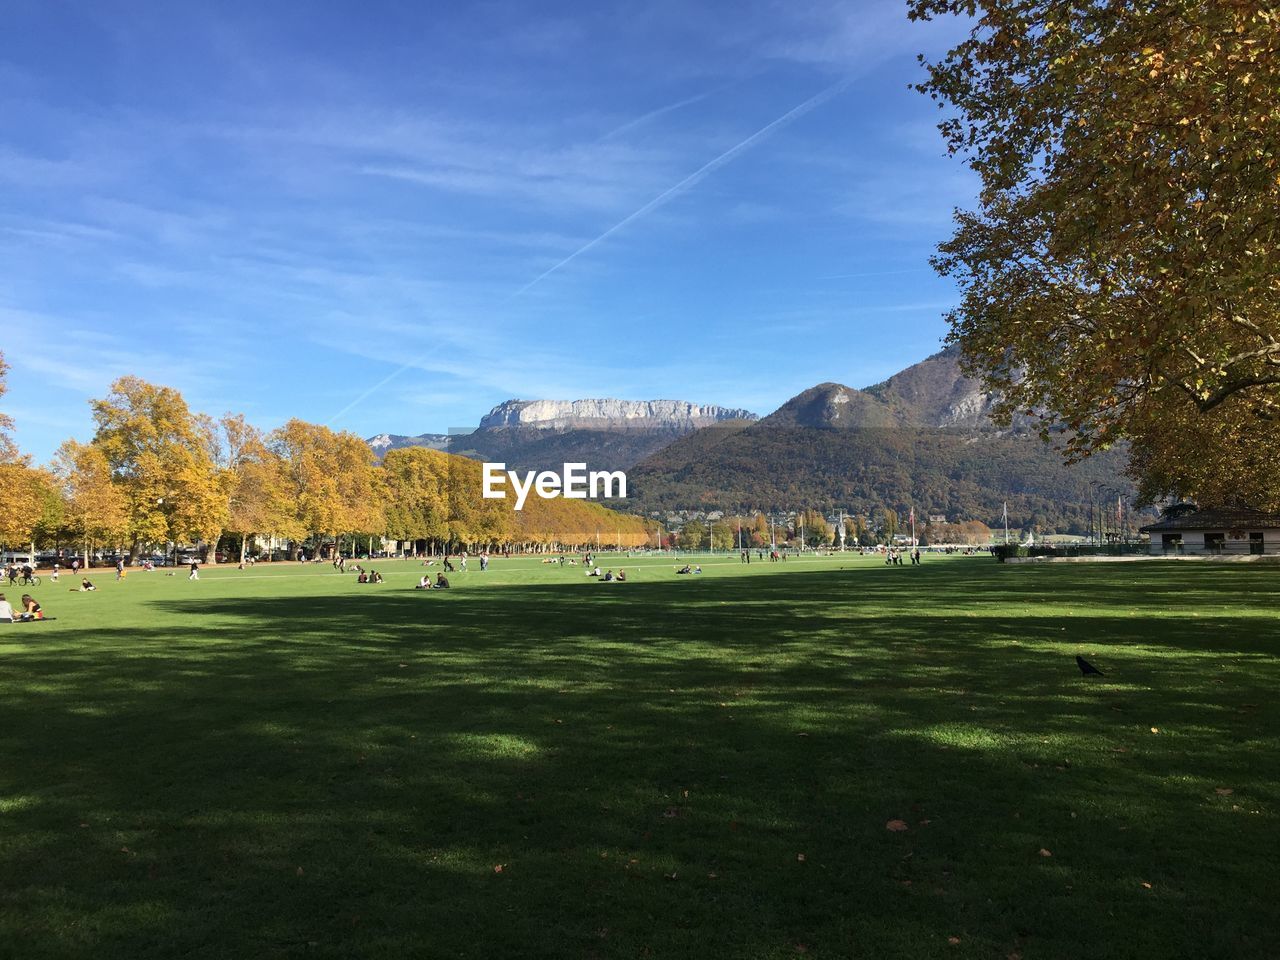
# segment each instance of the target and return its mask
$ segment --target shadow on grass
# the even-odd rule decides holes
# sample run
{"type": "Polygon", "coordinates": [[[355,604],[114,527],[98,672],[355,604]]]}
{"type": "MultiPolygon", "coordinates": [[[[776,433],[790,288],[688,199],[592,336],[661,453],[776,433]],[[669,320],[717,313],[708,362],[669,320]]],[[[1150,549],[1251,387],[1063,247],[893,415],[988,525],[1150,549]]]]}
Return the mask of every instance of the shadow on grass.
{"type": "Polygon", "coordinates": [[[701,580],[491,586],[434,594],[388,589],[379,594],[155,601],[156,619],[184,629],[99,629],[11,659],[0,719],[5,750],[0,928],[15,956],[580,956],[731,957],[814,956],[1261,957],[1272,953],[1279,892],[1271,864],[1280,764],[1271,694],[1279,677],[1271,580],[1117,575],[1095,568],[1028,572],[942,563],[911,572],[873,568],[701,580]],[[1074,671],[1078,649],[1101,662],[1109,677],[1089,684],[1074,671]]]}

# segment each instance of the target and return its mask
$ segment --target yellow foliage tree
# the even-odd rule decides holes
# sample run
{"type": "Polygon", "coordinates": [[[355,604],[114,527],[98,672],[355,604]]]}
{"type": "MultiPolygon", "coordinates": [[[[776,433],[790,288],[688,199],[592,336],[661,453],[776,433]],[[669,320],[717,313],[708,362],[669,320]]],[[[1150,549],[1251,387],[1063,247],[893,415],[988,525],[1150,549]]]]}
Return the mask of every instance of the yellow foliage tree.
{"type": "Polygon", "coordinates": [[[52,481],[48,474],[40,470],[33,469],[19,462],[0,463],[0,542],[10,546],[31,545],[34,538],[33,532],[44,511],[47,494],[52,481]]]}
{"type": "Polygon", "coordinates": [[[128,535],[130,528],[127,499],[112,477],[111,464],[98,446],[69,440],[62,445],[55,456],[54,470],[65,503],[64,522],[82,541],[86,562],[94,544],[118,543],[128,535]]]}
{"type": "Polygon", "coordinates": [[[383,475],[375,468],[373,452],[358,436],[293,419],[271,434],[268,447],[282,460],[288,495],[294,503],[295,517],[304,530],[319,537],[380,531],[385,528],[383,475]]]}
{"type": "MultiPolygon", "coordinates": [[[[113,382],[109,397],[91,402],[97,430],[92,443],[102,452],[127,504],[128,534],[135,552],[144,544],[172,541],[201,540],[214,544],[227,519],[227,496],[212,456],[213,439],[207,419],[193,415],[179,392],[128,375],[113,382]]],[[[217,562],[212,549],[209,560],[217,562]]]]}

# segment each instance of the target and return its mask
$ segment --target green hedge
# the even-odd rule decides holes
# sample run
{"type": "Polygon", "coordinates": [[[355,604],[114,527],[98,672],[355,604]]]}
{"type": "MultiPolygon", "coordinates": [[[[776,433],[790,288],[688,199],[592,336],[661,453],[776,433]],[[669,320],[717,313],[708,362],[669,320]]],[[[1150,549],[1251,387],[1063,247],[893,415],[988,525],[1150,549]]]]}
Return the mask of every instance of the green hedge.
{"type": "Polygon", "coordinates": [[[992,552],[998,562],[1004,562],[1009,558],[1046,557],[1074,557],[1136,555],[1148,553],[1148,545],[1144,543],[1126,543],[1122,544],[1051,546],[1028,546],[1015,544],[1001,544],[993,547],[992,552]]]}

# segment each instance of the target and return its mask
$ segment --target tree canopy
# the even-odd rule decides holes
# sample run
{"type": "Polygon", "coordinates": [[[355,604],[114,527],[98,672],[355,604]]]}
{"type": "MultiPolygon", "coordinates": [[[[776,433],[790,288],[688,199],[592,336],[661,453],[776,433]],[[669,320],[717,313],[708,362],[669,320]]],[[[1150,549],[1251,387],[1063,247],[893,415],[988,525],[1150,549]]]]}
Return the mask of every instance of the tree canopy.
{"type": "Polygon", "coordinates": [[[1272,2],[1173,0],[1119,3],[1100,0],[910,0],[913,20],[960,14],[974,19],[970,35],[929,69],[921,88],[947,111],[940,128],[952,153],[964,155],[983,183],[976,210],[957,212],[955,234],[941,245],[936,267],[958,281],[964,298],[949,318],[968,370],[1000,395],[999,415],[1032,414],[1073,458],[1130,438],[1137,447],[1133,468],[1146,494],[1200,494],[1220,499],[1235,489],[1273,505],[1280,497],[1280,460],[1261,476],[1239,462],[1241,446],[1226,438],[1275,438],[1280,415],[1280,7],[1272,2]],[[1220,483],[1203,486],[1205,464],[1220,483]]]}

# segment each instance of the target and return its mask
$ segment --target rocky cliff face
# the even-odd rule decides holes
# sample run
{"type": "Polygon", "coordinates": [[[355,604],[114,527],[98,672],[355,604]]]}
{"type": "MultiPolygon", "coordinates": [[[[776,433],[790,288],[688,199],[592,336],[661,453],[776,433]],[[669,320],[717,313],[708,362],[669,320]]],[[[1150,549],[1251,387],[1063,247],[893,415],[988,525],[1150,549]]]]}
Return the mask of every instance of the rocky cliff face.
{"type": "Polygon", "coordinates": [[[904,422],[923,427],[954,427],[979,429],[991,426],[988,417],[993,404],[990,395],[984,392],[978,382],[964,376],[960,369],[958,348],[950,347],[909,367],[880,383],[867,388],[865,392],[881,401],[904,422]]]}
{"type": "Polygon", "coordinates": [[[756,420],[755,414],[745,410],[671,400],[635,401],[611,399],[584,399],[572,401],[546,400],[510,400],[496,406],[480,421],[480,430],[504,427],[531,427],[549,429],[584,428],[603,429],[691,429],[729,420],[756,420]]]}
{"type": "Polygon", "coordinates": [[[449,435],[438,434],[425,434],[413,436],[385,434],[366,439],[366,442],[379,459],[389,450],[410,447],[425,447],[438,450],[447,450],[451,448],[449,435]]]}

